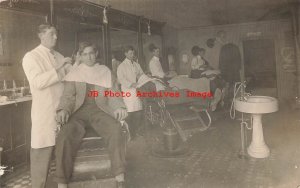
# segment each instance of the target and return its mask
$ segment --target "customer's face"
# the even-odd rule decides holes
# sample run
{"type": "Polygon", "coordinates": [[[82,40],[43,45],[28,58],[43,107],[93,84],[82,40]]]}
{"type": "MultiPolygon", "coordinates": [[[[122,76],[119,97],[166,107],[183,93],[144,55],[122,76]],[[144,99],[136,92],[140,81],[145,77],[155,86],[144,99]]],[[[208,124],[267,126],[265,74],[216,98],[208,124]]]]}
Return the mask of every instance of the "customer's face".
{"type": "Polygon", "coordinates": [[[133,60],[134,56],[134,51],[132,50],[127,50],[129,51],[125,52],[125,55],[127,59],[132,60],[133,60]]]}
{"type": "Polygon", "coordinates": [[[96,59],[97,53],[92,46],[89,46],[87,47],[82,51],[81,56],[81,62],[89,66],[93,66],[96,62],[96,59]]]}
{"type": "Polygon", "coordinates": [[[48,48],[52,49],[56,44],[57,38],[57,32],[55,28],[54,27],[50,27],[52,28],[47,29],[42,33],[39,34],[40,40],[41,40],[41,44],[48,48]]]}

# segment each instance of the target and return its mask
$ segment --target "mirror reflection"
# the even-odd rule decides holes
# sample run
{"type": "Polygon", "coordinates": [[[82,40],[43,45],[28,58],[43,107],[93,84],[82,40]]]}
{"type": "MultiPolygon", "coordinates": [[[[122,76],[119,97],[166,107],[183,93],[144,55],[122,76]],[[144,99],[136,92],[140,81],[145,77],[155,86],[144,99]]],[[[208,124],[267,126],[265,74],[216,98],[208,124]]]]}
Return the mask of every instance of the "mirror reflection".
{"type": "Polygon", "coordinates": [[[129,45],[133,47],[135,50],[135,56],[134,58],[136,62],[137,60],[138,38],[137,32],[132,31],[128,30],[124,30],[112,28],[110,31],[111,52],[112,56],[112,72],[116,75],[118,65],[125,59],[124,51],[124,47],[129,45]]]}
{"type": "Polygon", "coordinates": [[[69,19],[58,18],[57,22],[57,26],[59,34],[59,38],[57,47],[65,56],[72,57],[74,62],[76,58],[76,54],[78,50],[78,45],[79,43],[84,41],[93,43],[93,44],[97,45],[98,53],[97,60],[100,64],[104,64],[105,63],[104,58],[104,48],[103,31],[101,26],[99,26],[91,24],[83,23],[79,23],[69,19]]]}

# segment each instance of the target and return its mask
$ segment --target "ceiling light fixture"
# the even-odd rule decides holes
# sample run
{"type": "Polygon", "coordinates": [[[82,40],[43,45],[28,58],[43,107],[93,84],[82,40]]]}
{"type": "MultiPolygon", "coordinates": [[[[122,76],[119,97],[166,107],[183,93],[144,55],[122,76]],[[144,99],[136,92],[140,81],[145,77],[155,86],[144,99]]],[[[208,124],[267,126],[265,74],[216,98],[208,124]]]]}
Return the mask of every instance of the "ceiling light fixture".
{"type": "Polygon", "coordinates": [[[109,4],[108,0],[105,0],[105,5],[103,11],[103,22],[104,24],[108,24],[107,11],[108,6],[109,8],[109,4]]]}
{"type": "Polygon", "coordinates": [[[148,27],[147,33],[150,37],[151,35],[151,30],[150,21],[149,19],[147,26],[148,24],[147,29],[148,27]]]}

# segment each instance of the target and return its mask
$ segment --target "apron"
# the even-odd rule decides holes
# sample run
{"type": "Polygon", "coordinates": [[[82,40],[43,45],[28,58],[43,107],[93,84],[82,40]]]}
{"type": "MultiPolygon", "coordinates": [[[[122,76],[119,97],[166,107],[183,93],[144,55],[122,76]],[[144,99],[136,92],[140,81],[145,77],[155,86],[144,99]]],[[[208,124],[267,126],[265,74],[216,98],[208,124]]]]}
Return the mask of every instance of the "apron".
{"type": "Polygon", "coordinates": [[[129,97],[123,97],[124,102],[128,111],[129,112],[133,112],[142,110],[142,102],[136,95],[136,89],[134,88],[130,88],[126,85],[125,87],[125,84],[122,84],[124,79],[128,80],[131,83],[136,83],[137,81],[136,75],[142,71],[139,65],[135,62],[133,63],[131,62],[127,59],[126,59],[119,65],[118,70],[118,72],[122,72],[121,77],[118,76],[119,81],[121,84],[121,90],[124,92],[128,92],[132,95],[129,97]]]}
{"type": "Polygon", "coordinates": [[[124,97],[123,99],[125,104],[128,111],[128,112],[132,112],[139,111],[143,109],[142,105],[142,101],[136,96],[136,89],[134,88],[126,88],[121,86],[122,91],[125,92],[130,92],[131,94],[131,96],[129,97],[124,97]]]}

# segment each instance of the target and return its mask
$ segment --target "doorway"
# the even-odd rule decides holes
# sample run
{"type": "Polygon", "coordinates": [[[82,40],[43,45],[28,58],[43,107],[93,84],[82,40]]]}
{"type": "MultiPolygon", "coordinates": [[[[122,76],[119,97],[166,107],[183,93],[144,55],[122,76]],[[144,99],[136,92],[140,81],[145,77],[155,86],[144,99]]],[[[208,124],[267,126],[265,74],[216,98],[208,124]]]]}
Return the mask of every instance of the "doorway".
{"type": "Polygon", "coordinates": [[[252,94],[259,95],[265,95],[270,96],[277,97],[277,80],[276,73],[275,52],[274,41],[270,39],[258,39],[254,40],[247,40],[243,41],[244,61],[245,76],[247,81],[247,90],[252,92],[252,94]]]}

